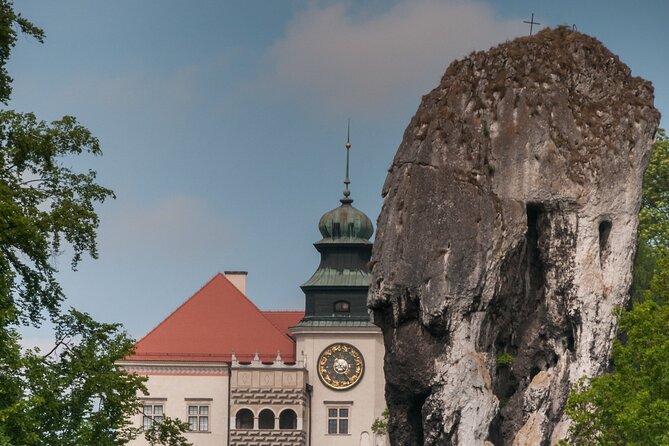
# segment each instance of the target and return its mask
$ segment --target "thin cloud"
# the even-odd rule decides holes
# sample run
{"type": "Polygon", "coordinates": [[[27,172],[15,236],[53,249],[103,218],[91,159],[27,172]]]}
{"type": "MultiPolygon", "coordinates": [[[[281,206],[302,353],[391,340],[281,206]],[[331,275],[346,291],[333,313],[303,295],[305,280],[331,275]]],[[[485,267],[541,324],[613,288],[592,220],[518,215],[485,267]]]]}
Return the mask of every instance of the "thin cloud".
{"type": "Polygon", "coordinates": [[[110,119],[126,128],[143,126],[148,122],[156,122],[160,125],[177,122],[183,118],[184,111],[195,110],[206,97],[206,90],[202,85],[206,83],[210,72],[223,70],[224,63],[221,57],[214,57],[200,64],[183,65],[169,70],[150,70],[143,66],[122,67],[114,72],[87,71],[67,79],[62,79],[45,89],[39,78],[27,76],[18,79],[15,83],[15,97],[12,104],[19,109],[39,109],[42,116],[52,119],[62,116],[65,112],[83,116],[89,121],[93,120],[97,117],[100,121],[110,119]]]}
{"type": "Polygon", "coordinates": [[[205,200],[197,197],[178,195],[164,198],[145,207],[129,209],[114,217],[109,218],[109,223],[101,227],[100,238],[101,251],[106,255],[120,254],[125,256],[144,255],[151,257],[166,255],[181,257],[217,249],[216,245],[225,242],[227,230],[220,217],[212,213],[205,200]]]}
{"type": "Polygon", "coordinates": [[[478,2],[444,1],[431,0],[417,1],[403,0],[384,13],[363,19],[353,18],[346,6],[339,4],[328,6],[314,6],[297,16],[289,26],[284,37],[269,49],[267,56],[271,65],[270,74],[259,82],[269,90],[286,93],[320,109],[326,107],[336,112],[354,110],[369,114],[380,113],[389,105],[408,100],[414,101],[436,85],[448,64],[453,60],[475,50],[486,49],[495,44],[525,32],[522,22],[498,20],[491,6],[478,2]]]}

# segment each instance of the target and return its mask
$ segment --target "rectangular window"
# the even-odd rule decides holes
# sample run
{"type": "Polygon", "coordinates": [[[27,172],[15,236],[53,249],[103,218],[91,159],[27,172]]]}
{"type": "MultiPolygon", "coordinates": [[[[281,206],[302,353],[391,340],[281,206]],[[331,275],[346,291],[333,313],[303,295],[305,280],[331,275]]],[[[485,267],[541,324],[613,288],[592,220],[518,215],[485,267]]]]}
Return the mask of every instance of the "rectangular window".
{"type": "Polygon", "coordinates": [[[189,430],[192,431],[209,432],[209,405],[188,405],[188,416],[189,430]]]}
{"type": "Polygon", "coordinates": [[[164,413],[163,410],[163,404],[157,404],[145,403],[143,406],[143,421],[142,425],[144,430],[150,430],[154,423],[158,423],[162,422],[164,413]]]}
{"type": "Polygon", "coordinates": [[[327,424],[328,434],[349,434],[349,430],[350,408],[346,407],[328,407],[327,411],[328,415],[327,424]]]}
{"type": "Polygon", "coordinates": [[[328,422],[328,434],[336,434],[337,432],[337,420],[333,419],[329,419],[328,422]]]}

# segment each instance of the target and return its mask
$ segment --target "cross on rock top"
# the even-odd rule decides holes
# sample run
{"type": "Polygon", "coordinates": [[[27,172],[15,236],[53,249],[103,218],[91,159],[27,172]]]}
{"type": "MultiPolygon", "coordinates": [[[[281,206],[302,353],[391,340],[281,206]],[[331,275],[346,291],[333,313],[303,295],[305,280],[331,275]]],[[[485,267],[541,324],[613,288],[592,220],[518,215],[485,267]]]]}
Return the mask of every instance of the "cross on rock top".
{"type": "Polygon", "coordinates": [[[523,23],[531,24],[530,25],[530,35],[534,34],[533,33],[533,25],[540,25],[540,23],[538,22],[534,22],[534,13],[532,13],[530,21],[523,21],[523,23]]]}

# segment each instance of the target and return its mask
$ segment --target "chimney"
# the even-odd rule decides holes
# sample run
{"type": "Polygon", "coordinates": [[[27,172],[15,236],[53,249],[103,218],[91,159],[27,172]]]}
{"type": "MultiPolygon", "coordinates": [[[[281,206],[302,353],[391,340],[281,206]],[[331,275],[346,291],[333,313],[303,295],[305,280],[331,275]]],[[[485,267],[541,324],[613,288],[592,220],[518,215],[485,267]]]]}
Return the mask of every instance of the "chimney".
{"type": "Polygon", "coordinates": [[[242,294],[246,295],[246,283],[248,271],[224,271],[224,274],[229,281],[238,289],[242,292],[242,294]]]}

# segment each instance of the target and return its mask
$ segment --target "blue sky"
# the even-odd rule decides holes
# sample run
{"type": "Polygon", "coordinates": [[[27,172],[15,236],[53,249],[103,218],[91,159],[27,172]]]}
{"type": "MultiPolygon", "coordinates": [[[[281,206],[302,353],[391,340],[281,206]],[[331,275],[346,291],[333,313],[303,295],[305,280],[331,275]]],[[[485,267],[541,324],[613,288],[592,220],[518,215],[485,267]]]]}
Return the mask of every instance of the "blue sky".
{"type": "Polygon", "coordinates": [[[105,156],[71,161],[76,168],[96,168],[101,183],[115,190],[119,198],[100,206],[99,260],[86,259],[76,273],[68,272],[69,258],[57,259],[70,304],[105,321],[122,322],[133,336],[141,337],[220,270],[248,270],[248,294],[262,309],[299,309],[304,305],[300,286],[318,266],[318,256],[312,244],[320,238],[316,224],[323,213],[337,206],[343,187],[346,121],[351,118],[351,189],[355,204],[375,221],[381,207],[380,191],[389,165],[422,95],[434,88],[452,59],[528,33],[526,21],[532,12],[543,27],[567,24],[598,38],[632,68],[633,73],[653,81],[659,111],[669,113],[668,27],[669,1],[631,1],[515,0],[483,1],[284,1],[65,0],[19,0],[15,8],[47,32],[43,46],[22,36],[8,68],[15,79],[11,108],[34,112],[45,121],[67,114],[76,116],[101,139],[105,156]]]}

